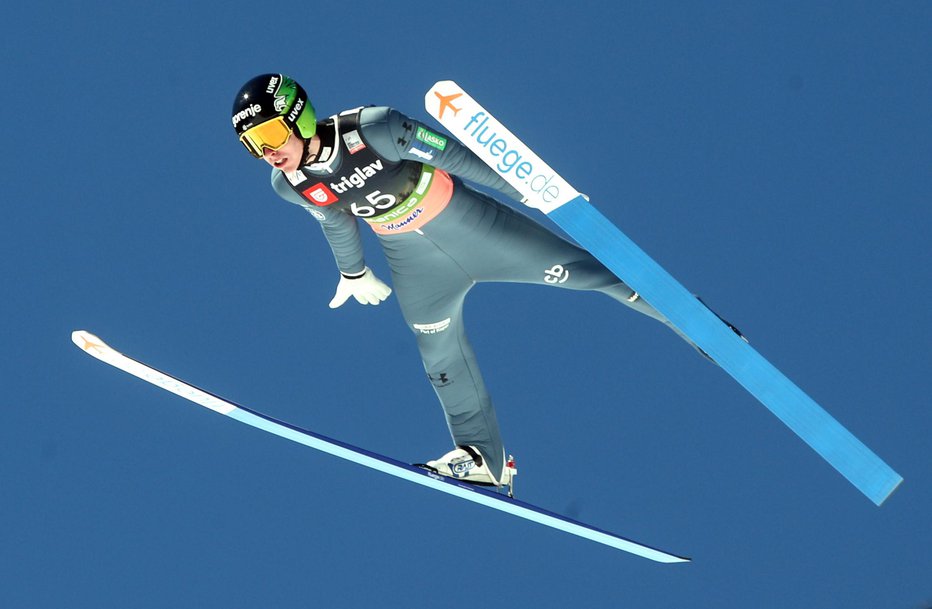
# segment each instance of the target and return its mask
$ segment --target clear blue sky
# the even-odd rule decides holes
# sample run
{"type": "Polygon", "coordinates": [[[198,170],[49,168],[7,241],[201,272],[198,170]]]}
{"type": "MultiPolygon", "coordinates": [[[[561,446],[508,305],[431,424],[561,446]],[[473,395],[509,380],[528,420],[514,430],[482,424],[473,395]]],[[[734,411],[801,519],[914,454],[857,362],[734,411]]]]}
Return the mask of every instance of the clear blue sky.
{"type": "MultiPolygon", "coordinates": [[[[932,7],[928,2],[638,3],[290,3],[131,2],[14,4],[5,8],[2,48],[4,213],[0,226],[3,353],[0,357],[0,606],[5,608],[504,607],[926,608],[932,603],[932,458],[928,449],[932,283],[929,262],[932,179],[932,7]],[[450,447],[443,419],[394,299],[377,308],[327,309],[338,276],[316,222],[270,190],[267,169],[247,155],[229,127],[231,99],[242,81],[265,71],[285,71],[304,83],[321,115],[364,104],[385,104],[426,120],[422,95],[437,79],[455,79],[681,281],[744,330],[755,346],[905,477],[905,485],[881,508],[875,507],[727,376],[662,328],[603,297],[527,286],[479,286],[467,302],[470,334],[497,405],[509,450],[518,457],[520,498],[695,559],[688,565],[659,565],[339,461],[201,409],[90,359],[69,342],[72,329],[86,328],[131,355],[272,416],[409,462],[435,457],[450,447]]],[[[374,240],[367,237],[368,263],[385,278],[388,270],[374,240]]]]}

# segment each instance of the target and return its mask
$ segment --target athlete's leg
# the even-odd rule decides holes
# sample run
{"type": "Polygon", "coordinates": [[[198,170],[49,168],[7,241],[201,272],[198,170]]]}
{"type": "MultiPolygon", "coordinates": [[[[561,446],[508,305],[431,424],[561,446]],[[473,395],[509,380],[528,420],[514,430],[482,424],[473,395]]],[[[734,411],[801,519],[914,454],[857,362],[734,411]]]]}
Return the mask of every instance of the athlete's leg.
{"type": "Polygon", "coordinates": [[[652,306],[588,252],[551,231],[527,216],[483,194],[468,188],[459,188],[454,198],[453,214],[446,212],[428,226],[428,235],[443,242],[443,247],[455,257],[470,276],[477,282],[497,281],[541,284],[568,289],[597,291],[638,312],[664,323],[691,345],[696,346],[652,306]]]}
{"type": "Polygon", "coordinates": [[[405,320],[415,335],[426,372],[442,405],[454,444],[476,447],[487,461],[491,471],[498,477],[504,466],[504,451],[494,407],[481,376],[475,354],[466,336],[463,318],[464,296],[475,283],[458,264],[428,239],[416,233],[381,239],[393,273],[393,287],[405,320]]]}

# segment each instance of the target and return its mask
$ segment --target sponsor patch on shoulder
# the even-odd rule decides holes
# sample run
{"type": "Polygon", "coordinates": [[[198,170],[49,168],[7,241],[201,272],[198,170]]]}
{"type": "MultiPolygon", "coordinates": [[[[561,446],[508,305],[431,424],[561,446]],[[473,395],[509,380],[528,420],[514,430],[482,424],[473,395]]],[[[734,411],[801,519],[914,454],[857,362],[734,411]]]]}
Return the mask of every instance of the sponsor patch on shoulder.
{"type": "Polygon", "coordinates": [[[437,134],[419,125],[416,132],[416,139],[438,150],[443,151],[447,144],[447,138],[437,134]]]}
{"type": "Polygon", "coordinates": [[[428,148],[415,144],[407,151],[408,153],[426,161],[430,161],[433,160],[433,152],[428,148]]]}
{"type": "Polygon", "coordinates": [[[365,149],[366,147],[357,130],[352,130],[342,135],[344,141],[350,154],[354,154],[359,151],[365,149]]]}

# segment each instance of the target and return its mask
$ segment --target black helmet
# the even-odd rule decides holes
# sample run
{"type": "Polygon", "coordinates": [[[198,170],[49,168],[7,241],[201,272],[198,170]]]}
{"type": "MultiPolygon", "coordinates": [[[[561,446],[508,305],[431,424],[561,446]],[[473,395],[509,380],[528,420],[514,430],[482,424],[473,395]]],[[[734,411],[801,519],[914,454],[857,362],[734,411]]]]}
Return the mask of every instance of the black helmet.
{"type": "Polygon", "coordinates": [[[285,130],[292,133],[296,127],[299,135],[305,139],[311,138],[316,133],[316,113],[305,91],[297,82],[283,74],[264,74],[251,79],[241,87],[234,101],[232,111],[232,124],[240,139],[253,155],[261,157],[263,145],[274,148],[284,144],[284,140],[276,144],[260,137],[256,138],[246,133],[252,129],[273,120],[280,124],[279,134],[285,130]]]}

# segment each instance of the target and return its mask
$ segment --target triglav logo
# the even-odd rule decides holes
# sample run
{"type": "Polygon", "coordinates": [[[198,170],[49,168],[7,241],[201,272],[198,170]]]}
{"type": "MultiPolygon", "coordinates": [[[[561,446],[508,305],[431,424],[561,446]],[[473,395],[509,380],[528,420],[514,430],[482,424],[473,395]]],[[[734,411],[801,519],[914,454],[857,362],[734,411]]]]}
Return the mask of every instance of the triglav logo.
{"type": "Polygon", "coordinates": [[[361,188],[365,186],[367,180],[383,169],[383,165],[381,159],[362,167],[355,167],[352,174],[348,176],[342,176],[339,182],[331,183],[330,186],[334,191],[341,194],[346,192],[349,188],[361,188]]]}

